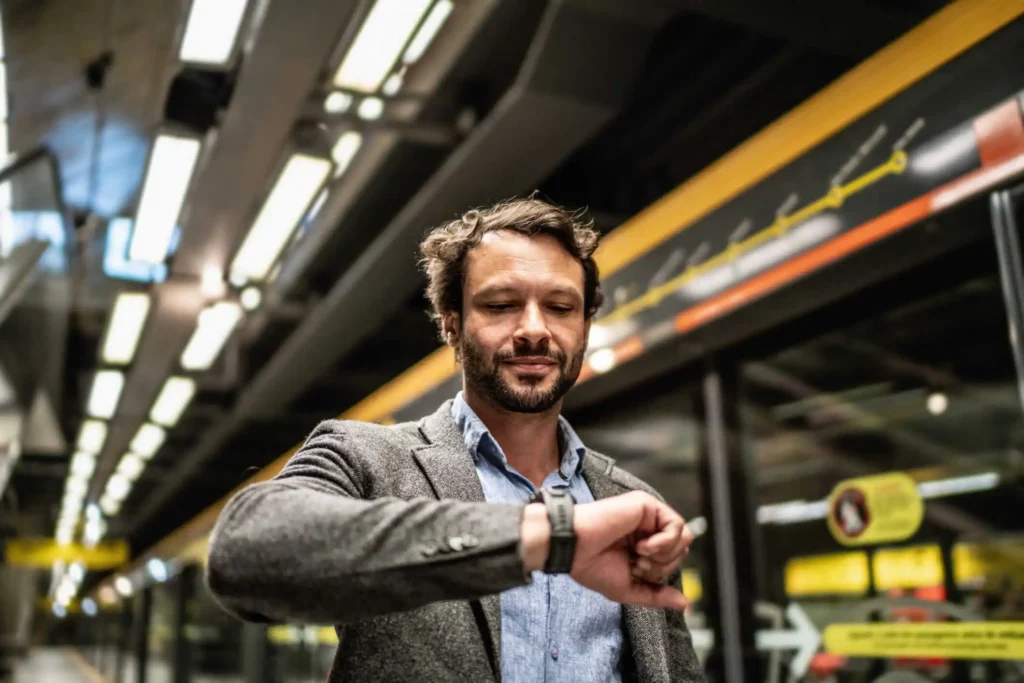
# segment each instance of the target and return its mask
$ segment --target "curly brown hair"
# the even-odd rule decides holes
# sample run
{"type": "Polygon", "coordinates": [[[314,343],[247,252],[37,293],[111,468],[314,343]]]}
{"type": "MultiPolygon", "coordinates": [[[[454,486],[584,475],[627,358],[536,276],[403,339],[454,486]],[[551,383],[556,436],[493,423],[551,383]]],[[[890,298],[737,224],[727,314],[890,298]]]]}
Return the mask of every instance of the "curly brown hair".
{"type": "Polygon", "coordinates": [[[584,273],[584,315],[589,320],[603,304],[603,295],[600,288],[598,267],[593,257],[600,238],[592,223],[580,221],[579,216],[557,206],[535,198],[507,200],[487,208],[468,211],[459,218],[433,228],[420,244],[421,267],[428,280],[426,294],[431,306],[431,316],[440,327],[443,312],[461,311],[465,276],[465,261],[467,253],[478,244],[487,232],[507,230],[530,236],[541,234],[553,236],[581,265],[584,273]]]}

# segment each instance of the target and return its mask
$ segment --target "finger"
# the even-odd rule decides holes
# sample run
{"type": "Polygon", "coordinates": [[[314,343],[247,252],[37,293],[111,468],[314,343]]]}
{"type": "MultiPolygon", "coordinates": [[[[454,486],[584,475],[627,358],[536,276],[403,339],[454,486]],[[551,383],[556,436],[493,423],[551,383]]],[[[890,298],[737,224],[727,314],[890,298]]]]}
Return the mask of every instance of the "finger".
{"type": "Polygon", "coordinates": [[[635,583],[630,586],[625,597],[621,602],[625,604],[632,604],[649,607],[683,610],[689,608],[689,601],[677,588],[660,584],[642,583],[635,583]]]}
{"type": "Polygon", "coordinates": [[[661,583],[679,569],[680,562],[678,559],[673,561],[665,562],[654,562],[647,558],[639,558],[636,562],[633,568],[632,575],[639,579],[655,583],[661,583]]]}
{"type": "Polygon", "coordinates": [[[666,525],[656,533],[637,542],[636,551],[638,555],[647,557],[656,556],[663,560],[667,559],[674,551],[683,536],[685,525],[681,517],[670,519],[666,525]]]}

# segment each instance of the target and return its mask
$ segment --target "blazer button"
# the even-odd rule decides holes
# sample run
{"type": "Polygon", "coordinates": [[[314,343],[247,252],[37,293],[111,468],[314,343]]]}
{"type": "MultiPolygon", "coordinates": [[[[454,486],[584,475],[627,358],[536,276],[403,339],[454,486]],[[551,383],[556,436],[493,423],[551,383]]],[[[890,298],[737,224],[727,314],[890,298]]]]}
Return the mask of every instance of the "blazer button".
{"type": "Polygon", "coordinates": [[[463,551],[464,545],[464,540],[461,536],[456,536],[448,539],[448,546],[452,551],[459,552],[463,551]]]}

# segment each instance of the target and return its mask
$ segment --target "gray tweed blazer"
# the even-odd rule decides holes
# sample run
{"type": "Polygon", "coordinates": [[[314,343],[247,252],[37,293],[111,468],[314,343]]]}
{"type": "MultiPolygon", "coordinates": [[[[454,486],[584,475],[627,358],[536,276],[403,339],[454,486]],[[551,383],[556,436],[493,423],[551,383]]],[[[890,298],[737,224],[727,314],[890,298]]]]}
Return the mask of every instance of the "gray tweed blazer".
{"type": "MultiPolygon", "coordinates": [[[[500,592],[529,582],[520,548],[521,505],[486,504],[473,462],[446,402],[437,412],[419,422],[389,426],[334,420],[321,423],[275,479],[244,488],[225,506],[211,537],[207,570],[207,585],[226,609],[249,621],[332,624],[340,640],[329,681],[474,681],[500,680],[500,592]]],[[[624,605],[623,630],[627,644],[622,679],[648,683],[704,681],[682,613],[624,605]]],[[[635,489],[654,491],[601,454],[589,450],[582,473],[597,500],[635,489]]]]}

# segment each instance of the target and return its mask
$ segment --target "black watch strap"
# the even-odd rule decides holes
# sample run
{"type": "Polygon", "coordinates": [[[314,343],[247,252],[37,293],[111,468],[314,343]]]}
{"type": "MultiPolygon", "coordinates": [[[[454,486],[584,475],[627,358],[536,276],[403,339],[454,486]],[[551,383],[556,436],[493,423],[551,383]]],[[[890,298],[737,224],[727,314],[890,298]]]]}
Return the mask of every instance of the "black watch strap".
{"type": "Polygon", "coordinates": [[[551,528],[549,551],[544,571],[551,574],[569,573],[572,567],[577,541],[574,525],[574,508],[575,502],[568,488],[543,488],[532,497],[531,502],[543,502],[546,508],[551,528]]]}

